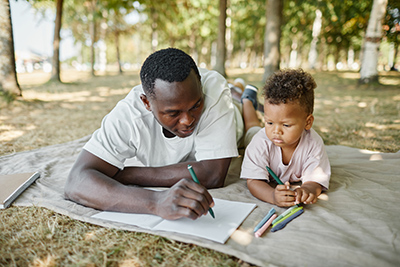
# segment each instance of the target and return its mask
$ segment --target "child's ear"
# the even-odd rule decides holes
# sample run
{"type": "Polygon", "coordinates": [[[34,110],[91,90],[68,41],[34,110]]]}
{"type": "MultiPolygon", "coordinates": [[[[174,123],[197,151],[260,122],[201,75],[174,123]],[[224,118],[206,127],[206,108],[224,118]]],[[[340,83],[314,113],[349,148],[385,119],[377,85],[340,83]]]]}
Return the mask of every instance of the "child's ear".
{"type": "Polygon", "coordinates": [[[310,130],[313,124],[314,118],[314,117],[311,113],[306,119],[305,131],[306,130],[310,130]]]}

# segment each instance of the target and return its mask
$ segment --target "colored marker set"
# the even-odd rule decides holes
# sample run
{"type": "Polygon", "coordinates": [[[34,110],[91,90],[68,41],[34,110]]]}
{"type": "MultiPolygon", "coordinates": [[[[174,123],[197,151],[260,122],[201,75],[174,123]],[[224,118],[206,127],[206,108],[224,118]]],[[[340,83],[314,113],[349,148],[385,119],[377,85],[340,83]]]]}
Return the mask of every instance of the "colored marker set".
{"type": "Polygon", "coordinates": [[[296,205],[286,210],[285,212],[278,216],[274,213],[276,212],[274,208],[271,209],[268,213],[253,230],[255,235],[255,237],[260,237],[272,223],[272,227],[271,232],[274,232],[280,230],[285,227],[288,223],[303,213],[304,211],[302,206],[301,206],[296,205]]]}

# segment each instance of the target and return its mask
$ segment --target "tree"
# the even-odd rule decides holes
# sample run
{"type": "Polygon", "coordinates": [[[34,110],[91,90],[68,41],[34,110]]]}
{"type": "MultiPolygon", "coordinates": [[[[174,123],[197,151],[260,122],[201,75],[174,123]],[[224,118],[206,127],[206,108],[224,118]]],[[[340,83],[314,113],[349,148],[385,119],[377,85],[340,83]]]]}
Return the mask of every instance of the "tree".
{"type": "Polygon", "coordinates": [[[393,58],[389,64],[391,70],[396,70],[395,66],[399,48],[400,40],[400,5],[399,1],[395,0],[389,0],[388,2],[387,11],[385,19],[385,24],[383,28],[386,39],[389,42],[393,45],[393,58]]]}
{"type": "Polygon", "coordinates": [[[12,27],[10,8],[9,0],[0,0],[0,65],[0,90],[4,91],[7,94],[13,96],[21,96],[22,92],[19,85],[16,74],[14,49],[12,27]]]}
{"type": "Polygon", "coordinates": [[[283,0],[267,0],[266,13],[267,20],[266,24],[266,28],[264,40],[264,71],[263,82],[272,74],[279,69],[280,57],[280,42],[281,32],[282,18],[283,4],[283,0]]]}
{"type": "Polygon", "coordinates": [[[219,3],[219,13],[220,11],[219,18],[218,29],[217,50],[216,63],[214,67],[214,71],[215,70],[221,74],[221,75],[226,76],[225,70],[226,52],[226,39],[225,41],[226,35],[226,18],[227,0],[220,0],[219,3]]]}
{"type": "Polygon", "coordinates": [[[360,73],[360,83],[370,83],[378,81],[378,73],[377,69],[378,57],[378,49],[380,45],[381,41],[382,33],[382,20],[386,12],[387,0],[374,0],[370,16],[366,33],[364,40],[364,50],[361,68],[360,73]]]}
{"type": "Polygon", "coordinates": [[[316,11],[316,17],[313,24],[312,39],[310,48],[308,60],[310,69],[314,69],[315,67],[318,53],[317,52],[317,44],[319,37],[318,39],[321,29],[322,13],[318,8],[316,11]]]}
{"type": "Polygon", "coordinates": [[[56,0],[56,11],[55,26],[54,33],[53,48],[52,69],[52,73],[51,80],[61,82],[60,75],[60,40],[61,42],[60,34],[62,23],[62,19],[63,1],[65,0],[56,0]]]}

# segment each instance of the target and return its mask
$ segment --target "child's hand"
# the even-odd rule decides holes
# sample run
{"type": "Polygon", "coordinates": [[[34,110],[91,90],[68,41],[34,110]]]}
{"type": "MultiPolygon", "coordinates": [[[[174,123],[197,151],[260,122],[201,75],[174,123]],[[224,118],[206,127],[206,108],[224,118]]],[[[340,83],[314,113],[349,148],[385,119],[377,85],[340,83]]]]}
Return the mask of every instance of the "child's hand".
{"type": "Polygon", "coordinates": [[[290,207],[296,204],[295,202],[296,200],[296,192],[290,190],[290,184],[291,183],[287,182],[283,185],[278,185],[275,187],[274,194],[274,204],[281,207],[290,207]]]}
{"type": "Polygon", "coordinates": [[[307,204],[313,204],[317,202],[317,199],[322,190],[322,186],[317,183],[313,182],[309,182],[304,184],[300,187],[296,189],[295,188],[296,195],[296,199],[295,204],[298,204],[302,203],[307,204]]]}

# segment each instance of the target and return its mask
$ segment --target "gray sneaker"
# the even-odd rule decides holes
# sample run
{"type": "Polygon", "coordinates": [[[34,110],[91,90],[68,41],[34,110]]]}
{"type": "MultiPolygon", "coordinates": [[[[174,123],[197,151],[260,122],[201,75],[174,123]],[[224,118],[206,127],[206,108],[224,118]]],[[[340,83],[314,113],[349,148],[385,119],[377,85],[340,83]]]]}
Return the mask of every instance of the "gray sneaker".
{"type": "Polygon", "coordinates": [[[258,108],[258,101],[257,97],[258,93],[258,88],[253,85],[247,84],[249,85],[246,85],[245,89],[241,97],[241,102],[243,103],[242,99],[243,100],[245,98],[250,99],[248,100],[252,101],[253,105],[256,111],[258,108]]]}

